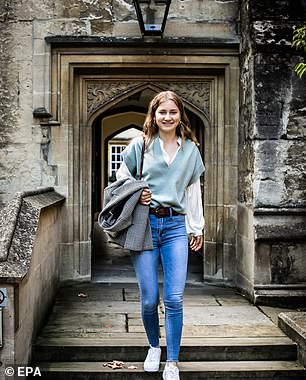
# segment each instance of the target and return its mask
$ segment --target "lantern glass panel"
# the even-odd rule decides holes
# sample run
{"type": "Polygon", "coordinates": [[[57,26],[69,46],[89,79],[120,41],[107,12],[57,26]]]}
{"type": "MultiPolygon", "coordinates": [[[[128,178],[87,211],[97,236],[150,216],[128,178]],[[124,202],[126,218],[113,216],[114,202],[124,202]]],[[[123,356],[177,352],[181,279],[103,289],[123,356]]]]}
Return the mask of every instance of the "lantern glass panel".
{"type": "Polygon", "coordinates": [[[159,34],[163,32],[167,15],[167,1],[149,0],[139,0],[139,4],[141,9],[141,13],[143,18],[144,28],[144,34],[159,34]]]}

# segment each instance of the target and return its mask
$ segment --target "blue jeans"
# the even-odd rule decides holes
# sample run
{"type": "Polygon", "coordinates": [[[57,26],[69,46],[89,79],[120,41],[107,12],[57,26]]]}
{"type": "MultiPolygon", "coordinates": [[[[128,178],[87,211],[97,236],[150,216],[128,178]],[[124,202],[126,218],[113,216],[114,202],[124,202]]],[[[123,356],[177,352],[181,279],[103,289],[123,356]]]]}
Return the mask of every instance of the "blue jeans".
{"type": "Polygon", "coordinates": [[[159,259],[160,257],[164,275],[164,289],[165,321],[167,352],[167,361],[178,361],[183,323],[183,294],[186,280],[188,256],[188,238],[185,225],[185,216],[182,215],[159,218],[154,215],[150,215],[150,220],[154,249],[140,252],[131,252],[131,256],[137,278],[140,291],[142,311],[142,319],[150,345],[156,348],[159,344],[159,323],[158,312],[159,298],[158,271],[159,259]]]}

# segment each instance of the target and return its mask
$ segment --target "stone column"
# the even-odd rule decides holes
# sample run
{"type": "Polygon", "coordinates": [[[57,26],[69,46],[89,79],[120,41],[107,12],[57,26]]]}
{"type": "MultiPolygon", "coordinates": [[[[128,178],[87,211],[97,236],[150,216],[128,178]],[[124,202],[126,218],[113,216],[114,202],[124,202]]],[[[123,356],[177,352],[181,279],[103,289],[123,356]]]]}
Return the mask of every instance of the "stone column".
{"type": "Polygon", "coordinates": [[[306,258],[304,253],[306,244],[305,229],[306,225],[305,168],[305,127],[305,81],[300,80],[293,71],[297,58],[291,47],[293,27],[301,25],[304,12],[304,2],[289,1],[269,2],[242,1],[242,46],[241,65],[242,69],[241,84],[240,158],[240,218],[238,239],[241,257],[237,280],[239,285],[251,295],[255,302],[285,304],[299,302],[306,291],[306,258]]]}

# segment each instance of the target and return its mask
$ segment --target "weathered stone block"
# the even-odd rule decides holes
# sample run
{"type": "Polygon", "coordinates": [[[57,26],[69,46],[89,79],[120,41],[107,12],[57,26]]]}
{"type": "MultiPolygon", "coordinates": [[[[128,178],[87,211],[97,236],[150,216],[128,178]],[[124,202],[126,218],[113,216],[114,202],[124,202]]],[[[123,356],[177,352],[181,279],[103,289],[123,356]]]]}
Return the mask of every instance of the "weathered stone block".
{"type": "Polygon", "coordinates": [[[293,208],[265,208],[263,209],[255,209],[254,228],[256,240],[266,240],[264,241],[273,240],[275,241],[280,240],[286,240],[297,241],[305,238],[306,222],[306,210],[293,208]]]}
{"type": "Polygon", "coordinates": [[[257,168],[261,173],[263,178],[268,176],[273,177],[278,166],[282,166],[279,157],[280,154],[279,149],[279,145],[278,141],[264,141],[257,144],[258,148],[256,152],[257,154],[255,163],[257,168]]]}
{"type": "Polygon", "coordinates": [[[91,34],[94,35],[109,35],[112,31],[113,25],[111,22],[107,21],[105,21],[102,17],[101,19],[97,19],[93,20],[90,21],[91,29],[91,34]]]}
{"type": "Polygon", "coordinates": [[[282,201],[282,195],[284,192],[284,186],[282,178],[276,179],[267,178],[265,179],[260,179],[255,182],[255,184],[257,191],[255,195],[255,207],[274,206],[279,206],[282,201]]]}
{"type": "Polygon", "coordinates": [[[273,23],[269,20],[262,20],[253,22],[253,29],[256,45],[270,46],[274,50],[278,47],[290,46],[291,44],[293,32],[294,22],[288,21],[284,23],[280,22],[273,22],[273,23]]]}
{"type": "Polygon", "coordinates": [[[131,0],[113,0],[112,3],[112,12],[114,20],[115,21],[120,21],[120,22],[124,21],[137,20],[135,8],[131,0]]]}
{"type": "Polygon", "coordinates": [[[112,21],[112,2],[109,0],[102,0],[104,1],[96,0],[66,0],[65,2],[57,1],[55,4],[55,8],[59,18],[82,19],[89,19],[102,18],[106,20],[112,21]]]}
{"type": "Polygon", "coordinates": [[[16,191],[20,190],[20,183],[22,178],[22,188],[27,190],[31,189],[41,187],[41,173],[40,150],[40,144],[12,144],[7,146],[6,151],[2,150],[2,154],[5,159],[2,163],[3,171],[5,171],[6,179],[5,183],[2,189],[7,195],[9,197],[12,190],[16,191]]]}
{"type": "Polygon", "coordinates": [[[264,139],[279,138],[282,133],[281,117],[282,105],[278,102],[272,103],[268,103],[264,101],[260,101],[262,102],[257,103],[257,114],[256,133],[256,137],[260,139],[264,139]]]}
{"type": "MultiPolygon", "coordinates": [[[[0,123],[1,127],[0,132],[0,141],[1,147],[6,147],[11,140],[11,135],[13,131],[17,129],[17,125],[19,120],[18,97],[18,76],[19,64],[16,62],[13,63],[5,61],[0,61],[0,68],[1,72],[0,79],[0,100],[1,104],[0,115],[0,123]]],[[[4,157],[5,153],[1,152],[1,163],[4,163],[5,161],[4,157]]]]}
{"type": "Polygon", "coordinates": [[[257,285],[260,284],[293,284],[304,283],[306,279],[306,265],[304,257],[305,243],[299,243],[280,241],[271,242],[259,241],[256,244],[256,265],[255,269],[256,277],[255,281],[257,285]]]}
{"type": "Polygon", "coordinates": [[[299,0],[277,0],[279,1],[271,0],[267,0],[263,1],[251,1],[252,13],[253,19],[261,19],[273,20],[275,19],[280,20],[284,20],[284,22],[289,19],[303,19],[304,9],[303,5],[303,1],[299,0]]]}
{"type": "Polygon", "coordinates": [[[53,20],[34,20],[33,22],[34,30],[33,34],[34,38],[43,39],[48,35],[85,35],[89,34],[89,22],[83,19],[79,20],[79,19],[57,19],[53,20]]]}
{"type": "Polygon", "coordinates": [[[255,60],[255,94],[257,103],[264,102],[271,104],[277,102],[284,103],[289,93],[289,86],[292,75],[292,67],[290,54],[271,54],[257,53],[255,60]]]}
{"type": "Polygon", "coordinates": [[[237,29],[236,26],[230,23],[208,23],[210,22],[202,23],[192,23],[194,22],[184,23],[183,29],[181,23],[174,21],[169,20],[166,25],[165,34],[168,36],[178,37],[182,37],[203,38],[203,37],[214,40],[223,39],[225,40],[238,41],[237,29]]]}
{"type": "Polygon", "coordinates": [[[255,173],[256,173],[255,186],[256,191],[255,196],[256,207],[273,206],[277,206],[286,202],[286,189],[284,183],[284,179],[286,168],[283,164],[287,157],[288,142],[281,140],[276,141],[267,141],[257,142],[255,146],[256,150],[255,173]]]}
{"type": "Polygon", "coordinates": [[[286,202],[289,204],[302,206],[306,205],[306,176],[305,172],[306,162],[305,154],[304,154],[306,147],[306,141],[305,139],[301,141],[298,140],[290,144],[285,162],[287,169],[284,179],[284,183],[286,188],[287,197],[286,202]]]}
{"type": "MultiPolygon", "coordinates": [[[[292,98],[290,102],[290,111],[288,116],[287,135],[288,139],[301,139],[301,138],[305,140],[306,136],[306,125],[305,121],[306,117],[306,106],[305,108],[306,100],[306,93],[305,89],[306,85],[306,79],[305,75],[302,79],[297,76],[297,74],[292,72],[292,77],[291,81],[292,85],[292,98]]],[[[301,58],[295,57],[293,60],[292,68],[299,62],[301,61],[301,58]]]]}
{"type": "Polygon", "coordinates": [[[306,312],[286,312],[284,313],[280,313],[278,317],[278,325],[293,341],[297,343],[298,347],[298,356],[301,363],[306,367],[306,312]]]}
{"type": "Polygon", "coordinates": [[[303,109],[295,109],[297,110],[291,112],[287,127],[287,138],[290,139],[301,139],[301,138],[305,139],[306,135],[306,125],[305,121],[306,117],[305,113],[303,109]]]}
{"type": "Polygon", "coordinates": [[[169,19],[183,20],[189,22],[199,22],[206,23],[207,21],[212,22],[218,22],[223,21],[234,22],[237,20],[239,1],[235,0],[230,1],[228,0],[223,1],[207,0],[198,1],[186,0],[182,0],[180,1],[173,1],[170,8],[169,15],[169,19]]]}
{"type": "Polygon", "coordinates": [[[14,38],[10,46],[11,50],[11,54],[14,58],[14,60],[22,62],[24,60],[28,61],[32,59],[32,22],[23,20],[15,23],[9,24],[8,29],[9,27],[10,32],[14,38]],[[23,48],[27,45],[27,49],[23,48]]]}
{"type": "Polygon", "coordinates": [[[8,20],[14,20],[31,21],[35,18],[51,18],[54,14],[54,0],[44,0],[43,2],[23,0],[12,0],[14,1],[9,1],[10,5],[10,10],[8,13],[8,20]]]}

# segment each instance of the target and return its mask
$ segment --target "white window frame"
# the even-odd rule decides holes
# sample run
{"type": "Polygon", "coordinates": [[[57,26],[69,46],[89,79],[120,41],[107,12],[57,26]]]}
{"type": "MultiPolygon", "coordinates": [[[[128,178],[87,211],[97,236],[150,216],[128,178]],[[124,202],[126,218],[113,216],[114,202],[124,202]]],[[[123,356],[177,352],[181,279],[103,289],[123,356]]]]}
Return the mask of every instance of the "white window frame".
{"type": "Polygon", "coordinates": [[[119,169],[120,165],[123,160],[121,155],[122,151],[126,148],[126,145],[122,144],[110,144],[110,150],[109,169],[109,175],[110,177],[115,174],[118,169],[119,169]],[[116,156],[114,160],[113,159],[113,155],[115,155],[116,156]]]}

